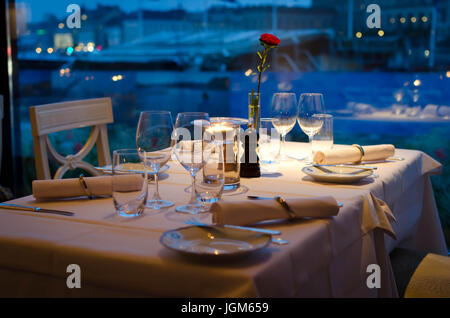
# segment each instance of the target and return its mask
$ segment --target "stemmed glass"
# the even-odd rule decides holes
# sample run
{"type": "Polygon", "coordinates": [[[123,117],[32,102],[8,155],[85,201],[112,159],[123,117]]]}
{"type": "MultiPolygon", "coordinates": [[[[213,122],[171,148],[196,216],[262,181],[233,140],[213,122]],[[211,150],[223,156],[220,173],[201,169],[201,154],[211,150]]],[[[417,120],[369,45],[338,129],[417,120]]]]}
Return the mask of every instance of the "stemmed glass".
{"type": "Polygon", "coordinates": [[[285,139],[287,134],[292,130],[295,125],[298,114],[299,113],[298,108],[296,96],[294,93],[275,93],[273,96],[271,108],[271,116],[273,125],[280,134],[282,139],[279,153],[276,159],[283,161],[288,159],[285,149],[285,139]]]}
{"type": "Polygon", "coordinates": [[[324,103],[322,94],[310,93],[306,93],[301,95],[299,105],[299,110],[298,121],[299,125],[304,133],[309,136],[310,151],[309,155],[306,160],[308,164],[312,163],[313,158],[312,143],[313,136],[319,132],[322,127],[324,120],[322,116],[317,116],[324,113],[324,103]]]}
{"type": "Polygon", "coordinates": [[[173,132],[173,125],[171,113],[167,111],[143,111],[140,115],[136,136],[136,145],[141,157],[145,157],[145,166],[150,168],[154,175],[155,189],[153,197],[146,202],[146,207],[156,210],[174,205],[173,202],[161,199],[158,186],[158,175],[160,168],[166,164],[170,158],[173,146],[172,134],[173,132]]]}
{"type": "Polygon", "coordinates": [[[211,142],[203,138],[205,132],[210,126],[209,114],[201,112],[184,112],[177,115],[173,137],[175,141],[174,152],[178,161],[190,173],[192,180],[191,196],[190,200],[186,205],[178,206],[176,209],[177,212],[184,213],[196,214],[208,211],[207,207],[201,204],[197,200],[197,195],[195,185],[195,178],[198,171],[201,170],[207,161],[211,151],[211,142]]]}

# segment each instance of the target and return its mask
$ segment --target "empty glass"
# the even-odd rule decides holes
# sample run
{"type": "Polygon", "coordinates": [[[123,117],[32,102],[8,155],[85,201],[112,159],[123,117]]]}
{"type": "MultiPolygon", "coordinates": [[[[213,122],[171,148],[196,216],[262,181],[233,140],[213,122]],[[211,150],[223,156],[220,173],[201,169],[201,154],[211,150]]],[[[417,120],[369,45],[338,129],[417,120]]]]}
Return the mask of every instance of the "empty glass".
{"type": "Polygon", "coordinates": [[[140,215],[145,208],[145,203],[147,198],[148,184],[148,177],[147,172],[139,154],[135,149],[126,149],[122,150],[114,150],[113,155],[112,175],[111,179],[112,183],[112,195],[116,212],[119,215],[123,217],[135,217],[140,215]],[[142,171],[142,166],[144,167],[142,171]]]}
{"type": "Polygon", "coordinates": [[[261,164],[272,164],[276,163],[276,157],[280,150],[280,135],[277,130],[273,125],[272,118],[261,118],[260,124],[259,135],[259,139],[258,154],[261,164]]]}
{"type": "Polygon", "coordinates": [[[329,114],[318,114],[312,116],[323,120],[323,124],[319,132],[314,135],[312,141],[312,145],[313,153],[317,151],[323,150],[327,150],[332,149],[333,143],[333,116],[329,114]]]}
{"type": "Polygon", "coordinates": [[[285,150],[285,139],[287,134],[292,130],[295,125],[298,114],[299,113],[298,108],[296,96],[294,93],[275,93],[272,100],[271,111],[272,122],[274,126],[281,135],[282,141],[280,147],[279,155],[277,157],[278,160],[288,160],[285,150]]]}
{"type": "Polygon", "coordinates": [[[312,162],[312,149],[311,145],[313,136],[320,131],[323,124],[323,118],[313,115],[324,114],[324,105],[323,98],[322,94],[309,93],[301,94],[299,105],[299,109],[298,122],[302,130],[309,138],[310,149],[309,154],[306,160],[307,164],[312,162]]]}
{"type": "Polygon", "coordinates": [[[211,149],[211,141],[203,139],[204,132],[210,127],[209,114],[200,112],[187,112],[183,113],[179,113],[176,120],[173,138],[175,142],[174,151],[177,159],[180,163],[190,174],[192,178],[191,200],[185,205],[179,206],[176,209],[177,212],[195,214],[209,211],[206,207],[198,202],[195,189],[195,178],[198,171],[202,169],[206,162],[211,149]]]}
{"type": "Polygon", "coordinates": [[[140,115],[136,136],[136,142],[138,150],[141,155],[145,155],[145,164],[150,171],[153,172],[155,184],[155,191],[152,198],[146,202],[146,207],[156,210],[174,205],[173,202],[161,199],[158,186],[158,175],[160,168],[166,164],[170,158],[173,146],[172,134],[173,128],[171,113],[167,111],[143,111],[140,115]]]}
{"type": "Polygon", "coordinates": [[[203,173],[197,173],[195,179],[195,189],[198,201],[208,207],[213,203],[218,201],[221,197],[224,188],[225,180],[225,168],[223,145],[215,143],[212,144],[203,168],[203,173]]]}

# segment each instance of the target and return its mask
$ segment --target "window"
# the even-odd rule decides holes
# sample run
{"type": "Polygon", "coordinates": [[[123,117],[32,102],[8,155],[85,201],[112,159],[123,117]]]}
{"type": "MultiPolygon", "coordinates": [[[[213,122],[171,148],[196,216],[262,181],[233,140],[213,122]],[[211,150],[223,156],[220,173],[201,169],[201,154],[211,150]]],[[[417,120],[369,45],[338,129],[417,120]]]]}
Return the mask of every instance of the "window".
{"type": "MultiPolygon", "coordinates": [[[[255,66],[259,34],[270,31],[281,38],[281,46],[272,56],[271,71],[263,77],[262,114],[268,116],[271,96],[275,91],[310,92],[323,92],[327,110],[335,116],[335,143],[393,143],[398,147],[422,150],[445,164],[443,174],[432,178],[441,217],[449,238],[450,214],[450,141],[450,41],[448,32],[450,1],[439,1],[439,8],[433,7],[433,1],[379,1],[383,23],[382,30],[367,28],[367,1],[327,0],[282,1],[272,0],[188,0],[184,1],[106,0],[22,0],[9,2],[16,10],[8,12],[15,17],[17,51],[15,67],[14,126],[20,127],[15,136],[15,155],[20,157],[24,186],[35,177],[28,110],[29,106],[62,101],[106,96],[112,98],[115,122],[109,129],[110,148],[134,147],[134,136],[139,111],[151,109],[166,109],[175,114],[183,110],[207,111],[213,116],[247,117],[247,93],[254,87],[256,79],[247,71],[255,66]],[[80,6],[81,28],[71,28],[67,22],[67,8],[73,1],[80,6]]],[[[69,153],[87,136],[87,131],[80,130],[52,137],[59,148],[69,153]]],[[[292,140],[307,140],[297,126],[288,137],[292,140]]]]}

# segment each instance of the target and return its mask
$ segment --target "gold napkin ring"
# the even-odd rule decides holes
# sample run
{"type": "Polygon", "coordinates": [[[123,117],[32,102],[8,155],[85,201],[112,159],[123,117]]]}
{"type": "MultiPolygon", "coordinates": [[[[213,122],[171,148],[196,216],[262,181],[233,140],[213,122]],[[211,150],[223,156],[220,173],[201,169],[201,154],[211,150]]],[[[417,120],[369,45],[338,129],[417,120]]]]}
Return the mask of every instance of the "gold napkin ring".
{"type": "Polygon", "coordinates": [[[89,200],[92,200],[92,195],[85,181],[84,176],[82,173],[79,177],[79,181],[82,188],[86,195],[88,196],[89,200]]]}
{"type": "Polygon", "coordinates": [[[361,155],[359,160],[354,163],[360,163],[362,160],[365,154],[364,150],[362,146],[358,144],[354,144],[351,146],[357,147],[360,152],[361,155]]]}
{"type": "Polygon", "coordinates": [[[289,216],[289,219],[292,220],[296,218],[296,214],[295,213],[289,206],[285,200],[279,196],[277,196],[274,198],[276,202],[277,202],[281,205],[283,209],[287,211],[289,216]]]}

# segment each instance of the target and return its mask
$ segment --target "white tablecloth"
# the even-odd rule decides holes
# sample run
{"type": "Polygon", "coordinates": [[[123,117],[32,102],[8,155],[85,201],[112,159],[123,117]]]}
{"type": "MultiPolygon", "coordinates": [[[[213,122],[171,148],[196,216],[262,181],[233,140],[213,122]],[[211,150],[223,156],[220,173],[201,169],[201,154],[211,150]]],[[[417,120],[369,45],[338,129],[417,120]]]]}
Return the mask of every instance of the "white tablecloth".
{"type": "MultiPolygon", "coordinates": [[[[335,185],[315,182],[301,172],[302,163],[298,161],[284,163],[275,168],[276,172],[264,173],[261,179],[241,179],[242,188],[232,195],[224,195],[223,200],[243,199],[248,194],[269,196],[276,194],[286,197],[306,197],[331,194],[344,205],[337,217],[266,226],[283,232],[281,237],[289,241],[288,245],[280,246],[274,245],[245,259],[214,263],[187,259],[163,247],[158,241],[164,231],[182,226],[188,215],[176,213],[173,208],[158,212],[147,210],[143,216],[132,220],[124,220],[115,215],[111,198],[91,200],[81,199],[37,203],[31,195],[12,202],[73,211],[77,216],[71,217],[6,210],[0,210],[0,296],[139,296],[220,297],[396,297],[397,293],[388,256],[389,252],[396,246],[416,248],[443,255],[447,252],[429,178],[429,174],[440,173],[441,165],[422,152],[407,150],[396,150],[396,156],[404,157],[405,161],[378,163],[377,177],[352,185],[335,185]],[[68,289],[66,285],[66,269],[69,264],[78,264],[81,269],[81,289],[68,289]],[[379,264],[382,271],[381,289],[369,289],[365,283],[369,274],[366,270],[369,264],[379,264]]],[[[160,191],[163,198],[171,199],[178,205],[188,201],[190,194],[186,189],[190,182],[189,174],[176,162],[170,162],[170,170],[161,180],[160,191]]],[[[306,150],[308,145],[297,143],[288,143],[288,151],[294,153],[306,150]]],[[[204,214],[199,217],[209,223],[212,215],[204,214]]]]}

